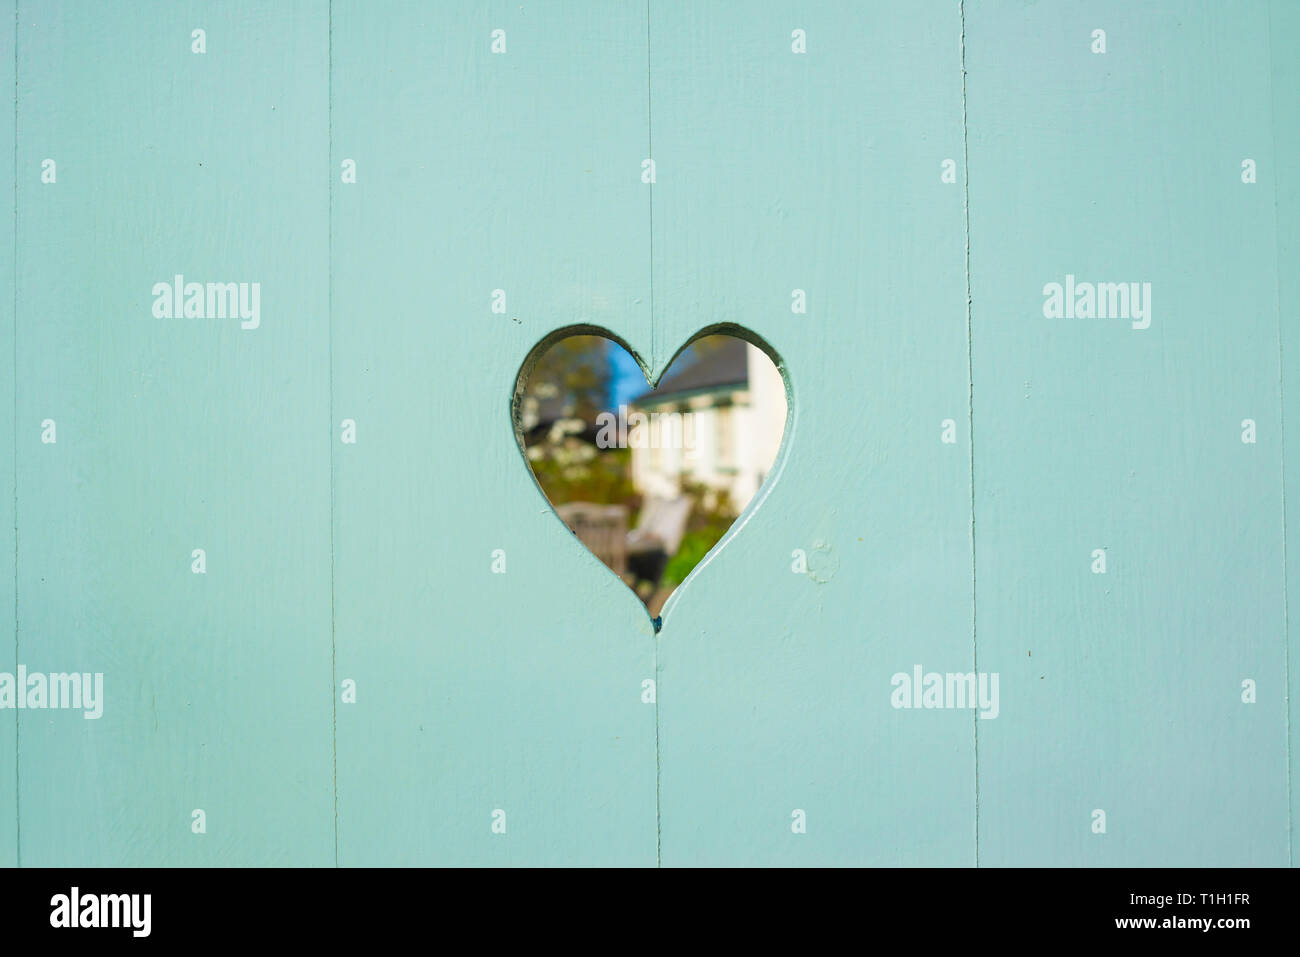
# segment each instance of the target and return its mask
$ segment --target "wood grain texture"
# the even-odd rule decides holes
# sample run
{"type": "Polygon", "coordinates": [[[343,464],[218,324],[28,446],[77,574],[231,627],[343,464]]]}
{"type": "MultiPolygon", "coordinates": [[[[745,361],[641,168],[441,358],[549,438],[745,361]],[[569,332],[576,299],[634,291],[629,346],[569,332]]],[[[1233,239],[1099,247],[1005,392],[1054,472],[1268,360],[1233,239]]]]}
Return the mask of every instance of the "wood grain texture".
{"type": "MultiPolygon", "coordinates": [[[[15,498],[16,465],[13,402],[15,391],[14,343],[15,197],[14,143],[15,131],[15,98],[6,95],[0,114],[0,183],[6,184],[8,193],[5,199],[10,221],[0,231],[0,310],[0,394],[8,398],[10,408],[0,411],[0,449],[6,453],[0,464],[0,650],[1,670],[16,670],[16,531],[15,498]]],[[[17,720],[8,713],[0,719],[0,866],[12,867],[18,863],[17,720]]],[[[13,2],[0,3],[0,90],[13,91],[15,62],[15,11],[13,2]]]]}
{"type": "Polygon", "coordinates": [[[105,672],[105,716],[0,710],[0,864],[1286,865],[1292,858],[1297,633],[1286,604],[1297,592],[1300,412],[1296,172],[1300,14],[1286,1],[1053,4],[1028,2],[578,2],[20,3],[0,7],[0,87],[17,84],[0,126],[0,181],[15,186],[16,222],[0,246],[0,393],[15,398],[0,427],[13,454],[0,468],[0,646],[14,667],[105,672]],[[761,496],[668,604],[658,636],[639,601],[569,534],[539,492],[513,438],[509,405],[519,366],[537,343],[562,327],[596,325],[629,344],[655,378],[690,337],[719,322],[748,327],[778,355],[794,397],[781,458],[761,496]],[[152,316],[150,288],[180,273],[197,282],[259,281],[262,323],[152,316]],[[1044,318],[1043,286],[1066,278],[1152,284],[1151,321],[1044,318]],[[892,675],[925,671],[999,673],[1000,713],[892,707],[892,675]],[[206,549],[207,574],[191,573],[193,548],[206,549]],[[191,53],[192,29],[206,29],[207,53],[191,53]],[[807,291],[808,313],[791,313],[792,290],[807,291]]]}
{"type": "Polygon", "coordinates": [[[968,17],[979,644],[981,667],[1002,669],[1008,705],[999,721],[980,723],[981,864],[1286,864],[1286,719],[1280,428],[1277,383],[1276,272],[1264,238],[1273,233],[1271,175],[1252,186],[1240,182],[1240,160],[1268,150],[1271,117],[1267,19],[1261,5],[1248,17],[1215,4],[1183,4],[1177,17],[1158,7],[1101,4],[1070,12],[1039,4],[1013,20],[976,5],[968,17]],[[1150,328],[1115,319],[1043,319],[1038,289],[1068,274],[1097,281],[1153,283],[1150,328]],[[1095,56],[1079,38],[1105,23],[1110,51],[1095,56]],[[1079,826],[1095,808],[1107,811],[1108,833],[1102,838],[1079,826]],[[1257,681],[1259,703],[1242,705],[1241,681],[1257,681]],[[1091,573],[1092,550],[1106,549],[1107,574],[1091,573]],[[1241,442],[1245,418],[1258,422],[1258,444],[1241,442]]]}
{"type": "Polygon", "coordinates": [[[1300,35],[1300,8],[1283,0],[1272,0],[1269,6],[1272,130],[1272,152],[1277,165],[1272,184],[1275,208],[1278,345],[1278,360],[1282,405],[1284,460],[1285,552],[1286,560],[1283,613],[1287,624],[1287,669],[1289,681],[1288,760],[1290,791],[1290,865],[1295,866],[1294,829],[1300,807],[1300,768],[1296,761],[1295,730],[1300,713],[1300,623],[1297,617],[1297,603],[1300,599],[1300,522],[1296,521],[1300,503],[1300,347],[1300,241],[1300,143],[1300,60],[1295,51],[1294,39],[1300,35]]]}
{"type": "Polygon", "coordinates": [[[330,648],[328,362],[328,197],[320,168],[328,146],[328,11],[326,6],[22,4],[19,32],[19,230],[17,386],[19,659],[32,670],[104,672],[107,703],[98,722],[71,712],[19,712],[23,865],[333,863],[330,648]],[[153,318],[151,288],[177,272],[199,281],[259,280],[266,292],[262,327],[245,332],[235,320],[153,318]],[[43,184],[38,174],[44,156],[58,160],[57,184],[43,184]],[[189,52],[193,27],[208,30],[209,53],[189,52]],[[207,575],[190,573],[194,548],[207,550],[207,575]],[[208,832],[191,834],[193,809],[206,811],[208,832]],[[57,422],[57,443],[42,444],[40,422],[57,422]]]}

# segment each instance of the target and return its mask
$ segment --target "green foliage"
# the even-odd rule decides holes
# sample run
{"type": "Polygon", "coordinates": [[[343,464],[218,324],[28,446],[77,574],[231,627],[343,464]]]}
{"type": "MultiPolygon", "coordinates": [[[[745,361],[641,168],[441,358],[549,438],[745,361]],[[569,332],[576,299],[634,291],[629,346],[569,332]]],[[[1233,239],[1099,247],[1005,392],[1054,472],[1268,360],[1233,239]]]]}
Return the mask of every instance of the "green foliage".
{"type": "Polygon", "coordinates": [[[683,491],[692,499],[692,511],[680,547],[667,563],[661,584],[668,587],[675,587],[681,583],[729,529],[736,516],[736,512],[726,492],[716,493],[700,484],[686,484],[683,491]]]}
{"type": "Polygon", "coordinates": [[[554,442],[548,438],[528,448],[528,455],[535,475],[549,501],[556,505],[579,501],[600,504],[627,504],[635,508],[638,499],[630,481],[630,449],[599,450],[581,439],[567,435],[554,442]]]}
{"type": "Polygon", "coordinates": [[[668,562],[661,582],[662,585],[673,587],[680,585],[694,568],[712,548],[726,531],[726,526],[711,526],[704,529],[686,533],[678,551],[668,562]]]}
{"type": "Polygon", "coordinates": [[[609,341],[599,336],[574,336],[555,343],[539,359],[526,383],[516,427],[526,434],[528,460],[548,500],[557,505],[577,501],[607,504],[634,504],[635,496],[630,479],[630,452],[626,449],[597,449],[592,442],[597,414],[604,410],[612,375],[608,354],[609,341]]]}

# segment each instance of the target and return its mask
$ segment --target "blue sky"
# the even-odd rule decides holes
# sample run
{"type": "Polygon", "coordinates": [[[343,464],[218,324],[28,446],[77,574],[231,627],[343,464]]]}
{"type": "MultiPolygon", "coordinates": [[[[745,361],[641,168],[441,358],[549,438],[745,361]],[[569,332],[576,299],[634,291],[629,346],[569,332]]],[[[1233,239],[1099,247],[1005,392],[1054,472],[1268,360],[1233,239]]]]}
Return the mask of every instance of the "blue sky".
{"type": "Polygon", "coordinates": [[[611,341],[607,343],[607,355],[613,372],[610,390],[610,406],[615,407],[644,392],[648,387],[644,376],[632,356],[617,344],[611,341]]]}

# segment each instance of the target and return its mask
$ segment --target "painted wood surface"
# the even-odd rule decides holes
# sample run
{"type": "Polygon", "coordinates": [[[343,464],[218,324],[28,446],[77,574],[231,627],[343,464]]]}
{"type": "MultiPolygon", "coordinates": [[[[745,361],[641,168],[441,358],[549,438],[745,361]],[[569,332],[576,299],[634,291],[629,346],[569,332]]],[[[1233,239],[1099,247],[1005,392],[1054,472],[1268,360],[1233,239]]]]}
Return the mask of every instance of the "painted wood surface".
{"type": "Polygon", "coordinates": [[[0,86],[16,89],[0,121],[2,181],[14,184],[14,229],[0,232],[0,391],[13,397],[0,478],[0,641],[14,670],[104,673],[104,716],[86,721],[77,710],[0,710],[0,864],[466,864],[1288,865],[1292,851],[1296,633],[1286,603],[1297,591],[1300,389],[1298,133],[1300,9],[1294,3],[792,2],[100,3],[7,1],[0,10],[0,86]],[[656,379],[691,336],[720,322],[743,325],[779,355],[793,404],[780,461],[754,504],[669,603],[658,635],[637,599],[568,533],[538,491],[514,441],[508,409],[519,365],[538,342],[562,327],[597,326],[629,344],[656,379]],[[1045,318],[1045,284],[1150,282],[1149,320],[1045,318]],[[156,282],[259,282],[260,319],[155,317],[156,282]],[[894,678],[914,671],[998,674],[998,709],[900,707],[894,678]]]}

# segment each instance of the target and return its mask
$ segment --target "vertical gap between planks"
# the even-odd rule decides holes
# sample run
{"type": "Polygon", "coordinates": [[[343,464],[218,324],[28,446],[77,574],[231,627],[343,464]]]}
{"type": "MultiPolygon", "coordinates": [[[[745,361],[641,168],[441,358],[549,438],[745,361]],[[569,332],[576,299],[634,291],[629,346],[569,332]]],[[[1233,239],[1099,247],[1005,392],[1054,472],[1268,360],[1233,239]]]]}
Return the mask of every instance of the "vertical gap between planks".
{"type": "MultiPolygon", "coordinates": [[[[970,483],[971,624],[973,673],[978,674],[976,539],[975,496],[975,453],[973,419],[974,406],[972,312],[972,291],[970,261],[971,230],[970,223],[968,127],[967,118],[965,0],[959,0],[963,167],[963,206],[965,239],[966,325],[968,369],[968,430],[970,483]]],[[[974,798],[974,845],[975,867],[979,865],[979,716],[977,708],[973,713],[974,798]]]]}
{"type": "MultiPolygon", "coordinates": [[[[1285,382],[1282,327],[1282,303],[1281,240],[1278,191],[1279,186],[1276,178],[1273,182],[1273,216],[1276,288],[1279,422],[1281,476],[1282,563],[1284,690],[1286,730],[1287,847],[1289,867],[1294,865],[1294,792],[1292,772],[1292,740],[1290,638],[1288,581],[1289,558],[1287,548],[1288,533],[1286,499],[1287,482],[1286,473],[1284,386],[1285,382]]],[[[1279,165],[1280,156],[1275,131],[1278,117],[1276,91],[1276,66],[1273,61],[1272,1],[1266,7],[1266,34],[1269,68],[1271,153],[1275,166],[1279,165]]]]}
{"type": "MultiPolygon", "coordinates": [[[[18,398],[17,394],[18,356],[17,340],[18,334],[18,272],[17,268],[18,246],[18,192],[17,177],[18,155],[18,77],[19,55],[18,41],[19,15],[19,0],[15,0],[13,45],[14,49],[13,194],[13,309],[12,313],[13,329],[12,355],[13,361],[13,454],[14,586],[14,666],[16,675],[19,667],[18,566],[18,398]]],[[[15,813],[15,865],[22,867],[21,846],[20,798],[19,770],[20,764],[19,714],[15,710],[15,748],[14,771],[15,813]]]]}
{"type": "Polygon", "coordinates": [[[327,23],[327,155],[326,169],[328,178],[327,193],[328,212],[327,217],[328,238],[327,243],[327,318],[328,394],[329,419],[327,437],[329,453],[330,591],[330,643],[332,739],[333,847],[334,867],[339,867],[339,809],[337,725],[338,695],[336,657],[335,614],[335,455],[333,431],[334,416],[333,291],[333,185],[332,113],[333,107],[332,89],[333,69],[332,19],[333,3],[329,1],[327,23]]]}
{"type": "MultiPolygon", "coordinates": [[[[654,642],[655,704],[655,797],[656,867],[662,866],[661,832],[661,770],[659,692],[659,629],[656,625],[652,638],[654,642]]],[[[658,345],[655,338],[654,283],[654,251],[653,178],[649,186],[648,206],[649,212],[649,291],[650,359],[653,374],[658,374],[658,345]]],[[[653,163],[652,84],[651,72],[650,0],[646,0],[647,76],[647,154],[653,163]]]]}

